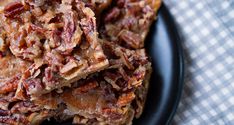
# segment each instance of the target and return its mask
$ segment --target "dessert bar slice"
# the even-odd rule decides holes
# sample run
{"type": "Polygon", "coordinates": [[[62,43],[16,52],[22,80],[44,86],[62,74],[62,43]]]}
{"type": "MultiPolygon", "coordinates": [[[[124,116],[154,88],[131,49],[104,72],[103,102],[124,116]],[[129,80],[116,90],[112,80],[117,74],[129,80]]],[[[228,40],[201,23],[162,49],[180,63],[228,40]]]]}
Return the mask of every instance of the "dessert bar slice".
{"type": "Polygon", "coordinates": [[[103,49],[105,50],[105,53],[110,61],[110,67],[98,73],[93,74],[89,76],[85,79],[80,80],[73,84],[71,88],[64,88],[62,93],[57,96],[52,96],[53,100],[42,98],[45,97],[50,97],[49,95],[38,98],[34,103],[38,105],[43,105],[47,107],[47,109],[53,110],[57,108],[56,104],[62,103],[66,107],[60,115],[54,117],[63,121],[69,118],[73,118],[73,122],[77,124],[117,124],[115,125],[131,123],[134,117],[139,117],[142,111],[146,97],[147,93],[148,83],[149,77],[151,73],[151,64],[149,61],[144,49],[136,50],[132,50],[126,49],[110,42],[102,42],[103,49]]]}
{"type": "Polygon", "coordinates": [[[70,88],[67,87],[63,88],[63,93],[58,93],[55,91],[45,94],[33,100],[28,99],[15,101],[9,98],[14,97],[14,94],[6,94],[0,99],[5,99],[7,106],[5,108],[1,108],[1,113],[0,122],[11,123],[9,122],[27,124],[36,124],[40,123],[44,120],[52,117],[60,121],[64,121],[73,117],[73,123],[78,124],[131,124],[133,118],[137,117],[141,114],[146,96],[147,95],[148,81],[151,71],[151,64],[149,61],[144,49],[136,50],[132,50],[126,49],[116,44],[110,42],[102,41],[101,43],[110,62],[110,67],[98,73],[90,75],[85,79],[82,79],[72,84],[70,88]]]}
{"type": "MultiPolygon", "coordinates": [[[[15,58],[19,58],[24,61],[32,64],[23,72],[21,73],[20,82],[15,86],[14,91],[17,88],[16,92],[21,91],[18,89],[26,90],[26,95],[37,96],[65,86],[70,86],[70,84],[92,73],[102,70],[108,66],[108,61],[105,56],[97,37],[98,34],[96,30],[96,20],[94,12],[88,7],[86,7],[86,3],[81,1],[65,0],[60,1],[54,0],[40,0],[36,1],[26,0],[24,1],[16,1],[6,4],[0,11],[0,24],[1,30],[0,35],[1,44],[2,48],[1,52],[7,51],[9,50],[15,58]]],[[[1,83],[7,86],[12,86],[13,83],[1,83]]]]}
{"type": "Polygon", "coordinates": [[[160,6],[161,2],[161,0],[117,0],[112,2],[113,6],[103,15],[101,26],[99,31],[103,39],[104,39],[115,42],[123,46],[128,48],[135,49],[143,48],[145,39],[149,31],[150,27],[156,16],[156,12],[157,12],[160,6]]]}

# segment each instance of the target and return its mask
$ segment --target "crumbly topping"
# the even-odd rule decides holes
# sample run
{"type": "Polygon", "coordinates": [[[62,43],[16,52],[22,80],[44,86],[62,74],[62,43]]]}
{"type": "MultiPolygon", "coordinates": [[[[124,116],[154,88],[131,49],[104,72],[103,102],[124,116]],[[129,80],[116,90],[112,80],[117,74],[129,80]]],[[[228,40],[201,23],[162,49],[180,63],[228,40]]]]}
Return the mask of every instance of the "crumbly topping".
{"type": "Polygon", "coordinates": [[[27,95],[34,96],[52,91],[52,90],[67,86],[73,82],[82,78],[83,78],[93,72],[101,70],[108,65],[108,61],[107,61],[97,37],[96,19],[94,12],[85,5],[89,2],[75,1],[69,1],[65,0],[61,1],[54,0],[50,1],[42,0],[37,0],[33,1],[29,0],[19,1],[11,2],[5,6],[3,11],[1,14],[1,22],[0,26],[2,26],[0,45],[1,50],[5,50],[8,48],[13,56],[32,63],[32,65],[22,73],[17,82],[21,84],[7,83],[6,87],[0,90],[3,93],[11,92],[16,90],[16,88],[25,88],[27,95]],[[38,60],[40,60],[41,64],[36,66],[38,60]]]}

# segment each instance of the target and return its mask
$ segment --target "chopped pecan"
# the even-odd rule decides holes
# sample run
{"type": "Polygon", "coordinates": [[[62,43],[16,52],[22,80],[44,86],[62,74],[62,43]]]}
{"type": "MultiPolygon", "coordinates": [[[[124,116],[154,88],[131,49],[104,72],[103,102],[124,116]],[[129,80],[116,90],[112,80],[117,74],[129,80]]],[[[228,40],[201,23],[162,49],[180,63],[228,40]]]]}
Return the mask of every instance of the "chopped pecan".
{"type": "Polygon", "coordinates": [[[120,88],[121,87],[117,85],[116,82],[120,77],[121,79],[121,75],[117,73],[118,74],[116,74],[109,72],[105,72],[104,75],[104,79],[109,83],[113,86],[112,87],[118,90],[122,89],[120,88]]]}
{"type": "Polygon", "coordinates": [[[14,77],[9,80],[5,82],[0,84],[0,94],[2,94],[14,91],[15,90],[16,90],[18,82],[19,82],[20,78],[20,76],[15,76],[17,77],[14,77]]]}
{"type": "Polygon", "coordinates": [[[60,78],[56,77],[56,74],[51,67],[47,67],[45,70],[45,74],[43,78],[43,83],[45,84],[45,88],[48,90],[50,90],[51,86],[55,86],[53,85],[58,84],[58,79],[60,78]]]}
{"type": "Polygon", "coordinates": [[[128,81],[129,79],[129,77],[123,68],[124,67],[122,67],[118,69],[120,74],[121,74],[124,80],[128,81]]]}
{"type": "Polygon", "coordinates": [[[30,29],[29,32],[31,31],[35,31],[36,32],[44,35],[44,32],[45,34],[47,30],[46,29],[41,27],[34,24],[30,24],[29,29],[30,29]]]}
{"type": "Polygon", "coordinates": [[[83,32],[78,24],[75,29],[75,31],[72,37],[71,41],[74,45],[73,46],[80,44],[81,40],[81,39],[83,32]]]}
{"type": "Polygon", "coordinates": [[[114,21],[117,17],[118,19],[118,17],[120,14],[120,9],[119,9],[116,7],[111,10],[110,11],[107,15],[106,15],[104,20],[106,21],[104,22],[114,21]]]}
{"type": "MultiPolygon", "coordinates": [[[[53,11],[49,10],[47,10],[47,12],[42,15],[38,17],[37,17],[39,21],[46,23],[49,23],[56,15],[53,11]]],[[[40,14],[40,12],[37,13],[40,14]]]]}
{"type": "Polygon", "coordinates": [[[28,101],[21,101],[23,102],[19,102],[14,105],[11,109],[11,112],[14,113],[22,113],[35,112],[41,109],[33,103],[28,101]]]}
{"type": "Polygon", "coordinates": [[[131,103],[133,99],[134,100],[135,99],[135,95],[134,92],[129,92],[124,94],[123,94],[118,98],[117,105],[121,107],[124,106],[125,106],[131,103]]]}
{"type": "Polygon", "coordinates": [[[141,64],[142,66],[147,64],[149,61],[148,57],[147,57],[145,49],[139,49],[141,50],[137,50],[133,57],[133,58],[132,62],[135,67],[139,67],[141,64]]]}
{"type": "Polygon", "coordinates": [[[109,117],[108,118],[113,120],[117,120],[121,118],[122,118],[123,112],[121,110],[114,108],[107,108],[103,109],[103,114],[107,116],[105,117],[109,117]]]}
{"type": "Polygon", "coordinates": [[[5,16],[11,18],[13,18],[23,12],[25,8],[24,9],[24,5],[20,2],[16,1],[17,2],[12,2],[5,6],[4,11],[5,16]]]}
{"type": "Polygon", "coordinates": [[[10,114],[11,113],[7,110],[4,110],[0,109],[0,116],[6,116],[10,114]]]}
{"type": "Polygon", "coordinates": [[[140,29],[138,25],[138,21],[136,17],[130,16],[126,18],[124,18],[122,19],[120,24],[119,24],[122,28],[123,29],[127,29],[131,31],[135,31],[139,32],[139,28],[140,29]]]}
{"type": "Polygon", "coordinates": [[[34,78],[32,79],[28,79],[23,81],[23,85],[25,88],[27,92],[27,94],[36,94],[40,92],[44,89],[44,87],[40,79],[38,78],[34,78]]]}
{"type": "Polygon", "coordinates": [[[62,38],[63,40],[59,48],[57,49],[63,52],[63,54],[70,54],[74,47],[76,47],[76,45],[81,41],[79,41],[81,37],[82,32],[80,31],[79,27],[76,27],[77,24],[76,25],[77,19],[77,15],[75,13],[69,12],[71,13],[65,13],[64,22],[65,22],[64,27],[62,34],[62,38]],[[79,35],[74,37],[78,37],[79,40],[76,39],[72,40],[72,36],[73,37],[75,32],[76,32],[76,28],[78,33],[77,33],[74,35],[79,35]]]}
{"type": "Polygon", "coordinates": [[[126,44],[127,44],[131,47],[135,49],[139,49],[139,48],[143,47],[142,42],[142,38],[137,34],[127,30],[124,30],[120,32],[120,38],[126,42],[126,44]]]}
{"type": "Polygon", "coordinates": [[[26,119],[27,118],[21,115],[16,115],[16,114],[12,116],[0,116],[0,123],[2,123],[10,125],[17,125],[21,124],[25,125],[29,125],[29,121],[26,119]]]}
{"type": "Polygon", "coordinates": [[[60,69],[60,73],[64,74],[65,73],[66,73],[77,67],[78,67],[77,61],[72,59],[60,69]]]}
{"type": "Polygon", "coordinates": [[[81,86],[74,90],[73,91],[74,96],[75,95],[85,93],[92,89],[96,88],[98,85],[99,84],[95,81],[90,81],[92,82],[89,82],[81,86]]]}
{"type": "Polygon", "coordinates": [[[39,36],[34,33],[28,34],[25,29],[21,29],[19,32],[14,34],[14,38],[10,39],[13,41],[11,42],[10,43],[10,47],[9,47],[11,51],[15,56],[23,58],[23,59],[32,60],[38,57],[42,54],[42,52],[41,48],[42,44],[41,44],[39,36]]]}
{"type": "Polygon", "coordinates": [[[144,66],[140,66],[134,71],[133,75],[137,80],[144,79],[146,72],[146,68],[144,66]]]}
{"type": "Polygon", "coordinates": [[[15,93],[14,99],[25,100],[27,97],[25,90],[23,87],[21,80],[18,84],[17,89],[15,93]]]}
{"type": "Polygon", "coordinates": [[[95,49],[97,46],[97,41],[98,43],[97,37],[96,26],[96,22],[95,18],[87,18],[89,19],[82,18],[80,24],[82,29],[83,29],[85,36],[87,40],[91,46],[91,48],[95,49]]]}
{"type": "Polygon", "coordinates": [[[129,59],[125,53],[122,53],[121,56],[121,58],[124,63],[128,68],[129,69],[134,69],[134,68],[129,59]]]}
{"type": "Polygon", "coordinates": [[[10,102],[11,101],[3,98],[1,98],[0,101],[0,109],[7,110],[8,110],[8,106],[10,102]]]}
{"type": "MultiPolygon", "coordinates": [[[[64,58],[63,57],[58,51],[54,50],[53,50],[50,52],[46,53],[44,58],[47,63],[52,66],[55,65],[55,66],[59,66],[59,67],[63,65],[64,58]]],[[[53,67],[56,68],[58,67],[53,67]]]]}
{"type": "Polygon", "coordinates": [[[53,30],[49,33],[51,33],[50,37],[49,35],[50,39],[48,42],[49,46],[50,44],[50,48],[52,48],[52,49],[57,47],[61,45],[61,32],[58,30],[53,30]]]}

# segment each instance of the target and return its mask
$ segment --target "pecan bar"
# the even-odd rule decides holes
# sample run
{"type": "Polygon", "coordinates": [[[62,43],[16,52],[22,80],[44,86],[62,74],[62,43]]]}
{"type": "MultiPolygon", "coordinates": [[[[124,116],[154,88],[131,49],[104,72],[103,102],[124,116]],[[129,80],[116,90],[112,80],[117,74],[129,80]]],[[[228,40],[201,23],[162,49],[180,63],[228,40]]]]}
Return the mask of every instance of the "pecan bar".
{"type": "Polygon", "coordinates": [[[104,49],[107,56],[110,61],[110,67],[98,73],[88,76],[85,80],[80,80],[73,84],[71,88],[65,88],[63,92],[57,96],[52,96],[53,100],[48,99],[49,95],[40,97],[33,102],[38,105],[43,105],[47,107],[47,109],[53,110],[57,108],[56,104],[60,103],[64,104],[66,108],[62,111],[61,115],[54,117],[63,121],[69,118],[73,118],[74,125],[75,124],[131,124],[133,117],[139,117],[143,109],[145,99],[146,99],[148,84],[149,77],[151,73],[151,64],[149,61],[144,49],[136,50],[129,50],[114,44],[110,42],[102,42],[103,49],[104,49]]]}
{"type": "Polygon", "coordinates": [[[14,87],[14,91],[17,87],[16,93],[21,90],[25,90],[27,95],[36,96],[45,93],[47,93],[55,89],[58,89],[64,86],[70,86],[70,84],[94,72],[100,71],[108,66],[108,62],[98,41],[98,34],[96,30],[96,20],[94,12],[88,7],[86,7],[86,4],[90,4],[79,0],[74,1],[72,0],[26,0],[21,2],[19,1],[11,2],[7,4],[0,10],[1,44],[2,49],[1,52],[9,49],[12,55],[23,60],[23,61],[32,63],[25,71],[21,73],[20,82],[14,87]]]}
{"type": "Polygon", "coordinates": [[[148,90],[149,80],[151,73],[151,64],[143,48],[144,40],[153,19],[154,12],[158,10],[159,0],[119,0],[115,1],[107,0],[54,0],[50,1],[44,0],[27,0],[22,2],[14,2],[6,6],[2,11],[1,17],[5,22],[0,24],[0,53],[0,63],[7,62],[13,62],[5,64],[9,73],[1,79],[0,107],[0,123],[17,125],[20,124],[39,124],[46,119],[53,118],[59,121],[64,121],[68,119],[73,119],[74,124],[112,124],[116,125],[125,124],[131,124],[134,117],[137,118],[141,115],[148,90]],[[102,17],[102,11],[110,5],[112,5],[104,16],[104,20],[100,19],[100,35],[104,40],[97,39],[96,24],[95,17],[102,17]],[[86,79],[80,79],[78,72],[86,73],[86,79]],[[120,10],[119,14],[111,11],[116,8],[120,10]],[[90,67],[94,67],[94,71],[86,72],[90,67]],[[113,26],[123,29],[117,30],[114,28],[107,29],[113,26]],[[13,66],[22,60],[22,65],[13,66]],[[122,22],[129,22],[129,25],[125,24],[118,24],[122,22]],[[142,32],[131,27],[138,27],[142,32]],[[134,22],[131,17],[138,21],[139,23],[134,22]],[[145,22],[144,28],[140,22],[145,22]],[[135,39],[138,34],[141,39],[135,39]],[[106,65],[100,66],[100,62],[106,65]],[[125,39],[121,35],[126,35],[125,39]],[[10,42],[14,39],[15,43],[10,42]],[[7,78],[8,75],[13,78],[7,78]],[[130,17],[128,21],[127,15],[130,17]],[[17,31],[12,30],[17,28],[17,31]]]}
{"type": "Polygon", "coordinates": [[[137,117],[141,114],[146,97],[148,81],[151,71],[151,64],[149,61],[144,49],[136,50],[130,50],[119,46],[110,42],[101,41],[102,45],[107,57],[110,61],[110,67],[98,73],[90,75],[85,79],[80,80],[72,85],[70,88],[64,88],[62,93],[58,93],[54,91],[43,95],[34,100],[26,99],[15,102],[12,97],[14,97],[14,93],[10,94],[6,94],[0,99],[5,99],[5,101],[0,101],[7,106],[1,108],[0,116],[0,122],[12,124],[38,124],[47,119],[52,117],[60,121],[62,121],[73,118],[73,124],[131,124],[133,118],[137,117]]]}
{"type": "Polygon", "coordinates": [[[150,27],[156,16],[156,12],[157,12],[160,6],[161,2],[161,0],[117,0],[112,2],[113,6],[108,10],[106,14],[103,15],[103,22],[99,31],[103,39],[104,39],[115,42],[123,46],[128,48],[135,49],[143,48],[145,39],[149,31],[150,27]]]}

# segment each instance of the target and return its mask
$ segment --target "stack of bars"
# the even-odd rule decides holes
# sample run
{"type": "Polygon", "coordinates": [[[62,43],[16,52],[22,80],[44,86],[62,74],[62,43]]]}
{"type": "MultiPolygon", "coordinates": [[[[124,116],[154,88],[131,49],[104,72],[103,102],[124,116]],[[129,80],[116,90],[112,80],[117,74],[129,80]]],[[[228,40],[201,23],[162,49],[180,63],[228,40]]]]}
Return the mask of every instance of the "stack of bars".
{"type": "Polygon", "coordinates": [[[134,117],[138,118],[141,114],[145,103],[151,70],[151,63],[148,58],[144,48],[144,42],[152,22],[156,19],[156,13],[160,5],[160,0],[57,0],[0,0],[0,17],[0,124],[20,125],[35,124],[41,124],[44,120],[54,119],[60,122],[73,118],[73,124],[109,124],[114,125],[131,124],[134,117]]]}

